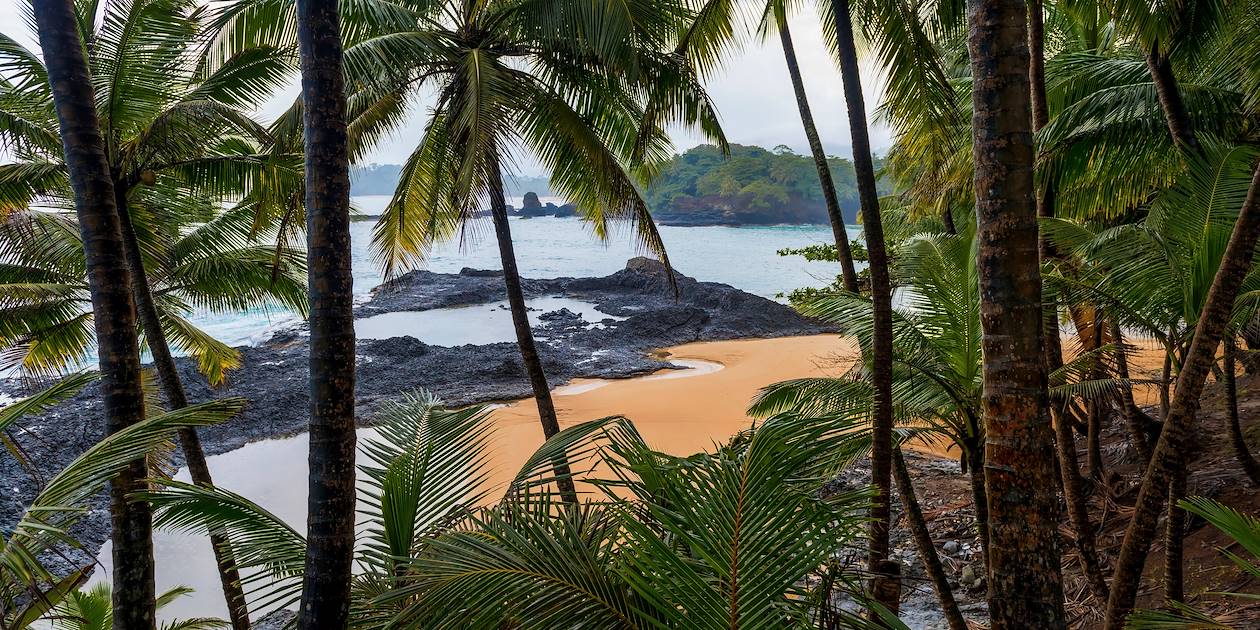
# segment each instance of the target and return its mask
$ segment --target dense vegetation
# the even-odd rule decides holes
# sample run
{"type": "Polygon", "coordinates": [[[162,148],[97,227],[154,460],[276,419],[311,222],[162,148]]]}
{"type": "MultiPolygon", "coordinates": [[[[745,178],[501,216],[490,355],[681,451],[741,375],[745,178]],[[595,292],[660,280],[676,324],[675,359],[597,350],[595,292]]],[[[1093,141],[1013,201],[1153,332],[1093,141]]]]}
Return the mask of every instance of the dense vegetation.
{"type": "MultiPolygon", "coordinates": [[[[918,5],[834,0],[821,5],[822,32],[839,65],[855,156],[850,164],[823,156],[804,93],[802,76],[786,28],[790,2],[638,0],[609,4],[558,0],[430,1],[242,0],[207,6],[187,0],[36,0],[28,9],[44,55],[0,35],[0,221],[0,360],[33,376],[58,376],[95,348],[100,375],[75,374],[0,410],[3,457],[25,458],[16,436],[27,416],[46,411],[98,377],[106,436],[51,479],[0,541],[0,627],[156,628],[156,609],[181,593],[154,592],[153,527],[205,534],[216,553],[232,627],[242,630],[279,604],[299,603],[299,628],[898,628],[899,565],[890,548],[893,483],[949,628],[967,628],[900,451],[911,438],[940,438],[959,450],[968,477],[991,628],[1255,628],[1242,596],[1187,589],[1186,533],[1202,517],[1239,543],[1225,552],[1245,576],[1259,578],[1260,522],[1247,509],[1190,496],[1192,474],[1260,485],[1260,471],[1239,418],[1250,408],[1235,368],[1252,358],[1260,293],[1260,4],[1255,0],[1168,3],[993,0],[918,5]],[[628,222],[637,244],[669,263],[652,215],[741,223],[828,219],[837,241],[795,252],[847,264],[834,287],[793,297],[800,310],[836,324],[861,350],[852,368],[836,376],[769,385],[751,406],[757,425],[706,452],[681,458],[652,450],[626,418],[599,418],[562,430],[527,317],[505,200],[513,150],[530,151],[599,239],[628,222]],[[402,393],[374,409],[381,436],[358,445],[349,224],[350,170],[425,92],[437,96],[373,236],[372,251],[387,277],[420,264],[434,243],[454,237],[489,204],[521,356],[547,440],[505,488],[487,487],[492,426],[483,407],[450,410],[423,394],[402,393]],[[244,498],[213,486],[195,430],[233,417],[247,400],[188,401],[171,349],[192,353],[209,381],[221,381],[241,357],[186,321],[191,309],[238,310],[271,302],[310,313],[310,467],[306,529],[293,527],[244,498]],[[747,35],[781,36],[811,156],[728,145],[703,84],[747,35]],[[112,520],[113,588],[77,590],[93,567],[50,569],[45,562],[74,541],[72,526],[108,484],[112,520]],[[880,113],[897,135],[878,183],[858,70],[858,43],[888,79],[880,113]],[[1208,378],[1221,381],[1233,459],[1195,471],[1208,378]],[[299,75],[303,95],[273,122],[256,122],[251,113],[299,75]],[[1132,339],[1147,341],[1165,366],[1157,378],[1131,372],[1132,339]],[[870,464],[867,488],[840,493],[827,483],[863,458],[870,464]],[[698,129],[712,144],[674,157],[666,128],[698,129]],[[860,209],[864,247],[849,247],[840,208],[860,209]],[[192,468],[191,485],[167,478],[174,439],[192,468]],[[1101,442],[1111,425],[1125,466],[1108,469],[1101,442]],[[161,397],[141,370],[141,348],[152,351],[161,397]],[[1137,405],[1136,387],[1155,388],[1159,405],[1137,405]],[[869,265],[861,283],[849,263],[855,254],[869,265]],[[1157,547],[1164,566],[1146,570],[1157,547]]],[[[191,619],[178,627],[217,627],[224,622],[191,619]]]]}
{"type": "MultiPolygon", "coordinates": [[[[781,145],[772,151],[760,147],[731,144],[727,156],[718,146],[700,145],[674,157],[663,164],[661,172],[647,190],[647,198],[655,219],[660,223],[687,225],[729,224],[734,225],[828,223],[828,213],[813,161],[781,145]]],[[[852,161],[833,156],[828,160],[845,223],[857,223],[858,195],[852,161]]]]}

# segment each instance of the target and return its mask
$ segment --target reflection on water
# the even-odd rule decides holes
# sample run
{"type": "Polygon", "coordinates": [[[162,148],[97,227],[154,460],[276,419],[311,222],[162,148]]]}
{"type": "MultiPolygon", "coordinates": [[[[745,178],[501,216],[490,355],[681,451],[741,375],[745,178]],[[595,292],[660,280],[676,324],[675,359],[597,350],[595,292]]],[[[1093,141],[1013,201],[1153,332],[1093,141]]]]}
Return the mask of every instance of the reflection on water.
{"type": "MultiPolygon", "coordinates": [[[[462,307],[386,313],[356,320],[355,327],[358,339],[383,339],[402,336],[410,336],[428,344],[445,346],[476,345],[516,341],[508,302],[501,301],[487,304],[462,307]]],[[[569,298],[548,296],[526,300],[530,322],[537,335],[545,337],[545,330],[538,330],[541,315],[564,308],[579,315],[589,324],[598,326],[603,319],[625,319],[598,311],[593,303],[569,298]]]]}
{"type": "MultiPolygon", "coordinates": [[[[304,433],[292,437],[253,442],[239,449],[207,458],[216,486],[247,497],[301,531],[305,529],[309,436],[304,433]]],[[[183,585],[195,590],[190,596],[177,599],[159,612],[160,621],[198,617],[227,617],[213,555],[206,537],[154,532],[157,592],[183,585]]],[[[652,374],[635,378],[644,380],[673,379],[713,373],[725,367],[721,363],[692,359],[671,359],[671,363],[689,368],[660,370],[652,374]]],[[[598,388],[614,381],[606,379],[581,379],[554,391],[558,395],[570,395],[598,388]]],[[[106,542],[98,554],[99,567],[88,584],[107,580],[112,570],[110,543],[106,542]]],[[[357,432],[360,442],[378,437],[375,429],[365,428],[357,432]]],[[[189,482],[188,469],[181,469],[175,477],[179,480],[189,482]]],[[[261,618],[259,611],[250,611],[254,620],[261,618]]]]}

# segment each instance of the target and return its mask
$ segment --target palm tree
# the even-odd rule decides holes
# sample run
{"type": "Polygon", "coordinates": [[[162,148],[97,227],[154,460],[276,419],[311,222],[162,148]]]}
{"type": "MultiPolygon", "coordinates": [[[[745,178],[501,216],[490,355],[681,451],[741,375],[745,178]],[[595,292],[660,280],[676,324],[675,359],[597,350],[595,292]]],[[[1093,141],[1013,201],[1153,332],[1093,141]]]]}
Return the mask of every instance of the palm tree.
{"type": "MultiPolygon", "coordinates": [[[[83,19],[92,28],[82,36],[101,45],[93,46],[87,62],[95,75],[108,78],[100,91],[98,107],[120,221],[124,250],[139,318],[167,400],[176,409],[187,405],[187,398],[173,360],[157,302],[149,284],[132,205],[138,186],[152,186],[160,175],[190,188],[219,193],[238,190],[269,161],[249,144],[267,140],[265,132],[241,109],[263,99],[286,68],[286,59],[259,48],[212,65],[198,51],[204,11],[183,0],[143,0],[139,2],[106,2],[99,21],[83,19]]],[[[4,132],[10,146],[18,147],[19,161],[4,166],[8,203],[19,208],[34,198],[47,201],[64,195],[63,166],[57,155],[58,140],[46,82],[5,85],[5,119],[24,123],[6,125],[4,132]]],[[[179,438],[196,483],[212,484],[197,434],[185,431],[179,438]]],[[[250,625],[236,577],[225,573],[223,585],[237,630],[250,625]]],[[[3,55],[29,75],[39,73],[38,61],[7,37],[3,55]]],[[[230,566],[222,540],[213,541],[222,566],[230,566]]],[[[84,11],[96,11],[96,5],[84,5],[84,11]]]]}
{"type": "MultiPolygon", "coordinates": [[[[75,590],[70,593],[55,606],[49,614],[54,630],[107,630],[113,626],[113,612],[111,604],[112,590],[108,582],[101,582],[86,590],[75,590]]],[[[194,618],[166,622],[160,626],[160,630],[214,630],[231,626],[228,622],[214,618],[194,618]]],[[[163,607],[180,598],[192,594],[192,589],[184,587],[175,587],[159,595],[155,601],[155,608],[160,611],[163,607]]]]}
{"type": "Polygon", "coordinates": [[[808,100],[787,21],[787,7],[782,0],[774,0],[766,6],[760,29],[763,35],[772,29],[777,30],[785,56],[785,60],[793,88],[804,131],[816,166],[837,248],[837,256],[841,265],[844,289],[856,293],[859,288],[844,217],[840,208],[826,154],[816,128],[808,100]]]}
{"type": "MultiPolygon", "coordinates": [[[[145,420],[135,312],[121,234],[120,221],[92,88],[92,82],[72,2],[51,1],[35,3],[34,12],[41,48],[60,52],[45,59],[47,83],[51,86],[80,227],[94,312],[100,315],[94,319],[103,383],[107,435],[116,433],[145,420]]],[[[151,511],[147,505],[129,501],[127,496],[141,488],[148,472],[143,456],[117,471],[110,486],[115,594],[114,608],[117,627],[142,629],[154,627],[154,595],[151,511]]]]}
{"type": "MultiPolygon", "coordinates": [[[[898,434],[902,442],[914,438],[951,445],[959,451],[963,470],[969,474],[981,550],[987,566],[990,548],[983,454],[986,442],[983,421],[983,366],[978,275],[974,229],[969,226],[957,234],[919,233],[897,243],[893,279],[906,296],[903,305],[894,310],[893,390],[898,434]]],[[[870,415],[872,313],[867,299],[851,294],[822,296],[801,307],[804,312],[830,322],[857,338],[862,351],[861,358],[840,378],[813,378],[782,382],[763,389],[748,410],[755,416],[786,414],[807,418],[839,418],[852,423],[870,415]]],[[[1051,375],[1051,396],[1065,405],[1077,399],[1094,400],[1121,385],[1112,379],[1091,380],[1085,367],[1096,355],[1080,356],[1051,375]]],[[[944,571],[929,562],[936,551],[918,544],[930,577],[944,579],[944,571]]],[[[918,540],[927,523],[917,523],[911,510],[911,532],[918,540]]],[[[855,434],[854,439],[869,449],[869,434],[855,434]]],[[[939,592],[945,609],[953,598],[939,592]]],[[[905,498],[909,493],[898,479],[899,491],[905,498]]],[[[886,211],[886,219],[899,214],[886,211]]]]}
{"type": "Polygon", "coordinates": [[[1260,485],[1260,464],[1251,453],[1240,424],[1236,375],[1236,365],[1237,343],[1234,335],[1225,338],[1222,362],[1223,380],[1225,391],[1228,428],[1235,457],[1242,469],[1253,484],[1260,485]]]}
{"type": "MultiPolygon", "coordinates": [[[[44,483],[41,491],[0,541],[0,628],[7,630],[25,630],[40,620],[56,620],[61,615],[53,610],[69,597],[74,598],[75,589],[91,575],[95,568],[92,564],[59,575],[44,566],[45,558],[64,558],[64,548],[79,545],[68,532],[107,484],[134,461],[162,453],[178,430],[224,422],[240,412],[245,402],[238,398],[207,403],[156,415],[105,437],[44,483]]],[[[57,383],[47,390],[14,403],[0,411],[0,424],[9,425],[23,414],[40,412],[96,377],[89,374],[80,374],[57,383]]],[[[113,609],[107,593],[103,606],[113,609]]]]}
{"type": "MultiPolygon", "coordinates": [[[[350,604],[355,627],[582,628],[651,628],[812,627],[819,598],[803,586],[809,575],[860,534],[860,516],[869,496],[862,492],[822,497],[817,489],[846,459],[836,456],[845,437],[834,421],[770,420],[712,452],[680,458],[650,450],[628,419],[607,418],[571,427],[553,437],[528,460],[498,501],[479,509],[498,490],[488,484],[494,426],[484,406],[449,411],[424,393],[386,404],[376,422],[382,435],[361,445],[367,489],[359,506],[365,518],[350,604]],[[594,500],[562,509],[551,492],[557,456],[588,472],[577,481],[594,490],[594,500]]],[[[220,489],[176,484],[152,494],[162,527],[194,532],[217,526],[229,531],[242,565],[262,569],[254,592],[276,606],[297,598],[305,544],[302,535],[245,498],[220,489]]],[[[874,628],[850,613],[835,611],[843,627],[874,628]]]]}
{"type": "MultiPolygon", "coordinates": [[[[1190,497],[1180,502],[1180,508],[1202,518],[1218,529],[1248,553],[1250,559],[1240,554],[1228,553],[1227,557],[1245,573],[1251,576],[1260,577],[1260,570],[1253,559],[1260,558],[1260,522],[1255,515],[1233,509],[1216,501],[1202,497],[1190,497]]],[[[1242,629],[1248,619],[1236,619],[1230,614],[1215,617],[1180,601],[1173,601],[1163,610],[1137,610],[1129,617],[1126,627],[1132,630],[1189,630],[1197,628],[1212,628],[1222,630],[1242,629]]],[[[1234,598],[1247,599],[1252,596],[1242,593],[1218,593],[1234,598]]]]}
{"type": "Polygon", "coordinates": [[[536,154],[551,174],[553,188],[576,204],[599,238],[608,238],[612,220],[634,222],[638,241],[668,265],[665,249],[629,169],[643,174],[665,154],[668,142],[657,119],[666,115],[682,122],[713,120],[710,108],[680,59],[664,54],[671,29],[679,24],[671,4],[644,6],[645,14],[627,13],[628,7],[591,7],[592,16],[570,15],[568,3],[548,1],[525,9],[519,0],[470,5],[454,2],[434,4],[431,15],[418,15],[422,26],[367,39],[346,50],[351,68],[368,67],[379,74],[381,57],[408,59],[408,64],[384,79],[374,78],[360,96],[371,99],[373,91],[394,90],[403,99],[422,85],[433,85],[439,94],[420,143],[405,165],[397,190],[375,230],[373,244],[388,276],[404,266],[421,261],[431,245],[465,230],[480,203],[489,203],[517,340],[546,437],[557,434],[559,426],[542,361],[528,321],[501,181],[514,147],[536,154]]]}
{"type": "Polygon", "coordinates": [[[307,233],[308,285],[310,304],[310,469],[307,518],[307,542],[299,623],[302,629],[346,627],[354,543],[355,471],[355,343],[349,207],[349,157],[340,19],[337,0],[301,0],[297,8],[297,35],[301,61],[307,233]]]}
{"type": "Polygon", "coordinates": [[[1033,181],[1034,156],[1030,105],[1029,60],[1025,3],[1018,0],[984,0],[968,6],[969,42],[973,80],[973,138],[979,274],[984,356],[984,422],[986,434],[985,472],[990,514],[989,605],[994,627],[1065,628],[1058,534],[1059,508],[1052,488],[1056,486],[1048,403],[1036,214],[1033,181]]]}
{"type": "MultiPolygon", "coordinates": [[[[870,275],[870,289],[874,323],[871,346],[873,383],[871,473],[877,495],[872,508],[870,526],[868,568],[877,581],[886,575],[890,544],[893,405],[892,394],[892,315],[888,257],[885,243],[871,152],[865,105],[861,85],[853,26],[848,0],[832,0],[831,5],[835,31],[834,47],[840,64],[841,77],[848,109],[848,117],[870,275]]],[[[897,602],[880,602],[895,610],[897,602]]]]}

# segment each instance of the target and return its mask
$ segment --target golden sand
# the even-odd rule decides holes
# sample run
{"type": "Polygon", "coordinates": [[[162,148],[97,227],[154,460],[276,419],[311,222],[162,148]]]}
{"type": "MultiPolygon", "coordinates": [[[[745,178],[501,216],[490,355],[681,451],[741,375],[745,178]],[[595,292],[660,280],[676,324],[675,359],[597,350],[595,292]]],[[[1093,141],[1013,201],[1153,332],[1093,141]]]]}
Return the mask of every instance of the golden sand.
{"type": "MultiPolygon", "coordinates": [[[[562,427],[617,414],[629,418],[652,447],[673,455],[687,455],[712,448],[753,423],[745,410],[760,388],[779,381],[805,377],[840,375],[852,362],[857,350],[852,340],[835,335],[812,336],[691,343],[662,350],[660,356],[676,361],[692,360],[722,365],[720,369],[700,367],[691,372],[659,373],[666,378],[635,378],[606,381],[578,380],[565,387],[558,388],[553,396],[562,427]]],[[[494,464],[503,474],[516,471],[544,440],[533,399],[523,399],[494,410],[498,445],[494,464]]],[[[1139,343],[1139,351],[1129,359],[1134,378],[1156,378],[1162,365],[1162,352],[1152,345],[1139,343]]],[[[1156,404],[1158,399],[1155,387],[1137,387],[1134,392],[1139,404],[1156,404]]],[[[948,452],[942,444],[920,444],[916,449],[954,459],[956,452],[948,452]]]]}

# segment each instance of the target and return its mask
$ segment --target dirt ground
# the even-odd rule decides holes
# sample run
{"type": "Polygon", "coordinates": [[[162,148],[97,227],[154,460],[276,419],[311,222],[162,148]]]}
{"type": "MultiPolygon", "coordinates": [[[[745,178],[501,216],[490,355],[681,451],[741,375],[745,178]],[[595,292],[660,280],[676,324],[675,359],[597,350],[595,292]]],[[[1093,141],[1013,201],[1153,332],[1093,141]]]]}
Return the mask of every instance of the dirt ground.
{"type": "MultiPolygon", "coordinates": [[[[985,627],[983,566],[971,524],[973,505],[966,477],[954,466],[933,457],[917,456],[908,458],[918,497],[929,520],[935,542],[965,614],[976,629],[985,627]]],[[[1260,628],[1260,601],[1223,597],[1218,592],[1237,592],[1260,595],[1260,581],[1240,570],[1221,550],[1248,555],[1244,549],[1199,518],[1189,518],[1184,548],[1185,590],[1190,603],[1233,624],[1237,628],[1260,628]]],[[[1206,496],[1249,514],[1260,514],[1260,490],[1250,482],[1235,459],[1227,429],[1222,386],[1209,381],[1202,403],[1191,450],[1188,495],[1206,496]]],[[[1100,443],[1103,460],[1100,481],[1091,483],[1090,514],[1096,528],[1101,524],[1098,542],[1108,575],[1113,567],[1136,496],[1141,470],[1119,413],[1104,422],[1100,443]]],[[[1105,603],[1095,601],[1089,594],[1072,543],[1072,528],[1062,528],[1065,593],[1073,628],[1099,628],[1105,603]]],[[[1260,376],[1240,375],[1238,381],[1241,423],[1253,452],[1260,456],[1260,376]]],[[[1163,524],[1148,559],[1138,607],[1159,607],[1164,596],[1161,583],[1164,561],[1163,524]]],[[[923,577],[914,547],[905,532],[893,540],[904,566],[906,597],[936,597],[923,577]]],[[[1158,394],[1153,388],[1138,398],[1150,415],[1158,417],[1158,394]]],[[[1085,438],[1077,435],[1081,473],[1088,476],[1085,438]]],[[[942,628],[929,621],[912,627],[942,628]]],[[[1154,368],[1149,361],[1141,367],[1154,368]]],[[[896,529],[906,530],[902,521],[896,529]]]]}

